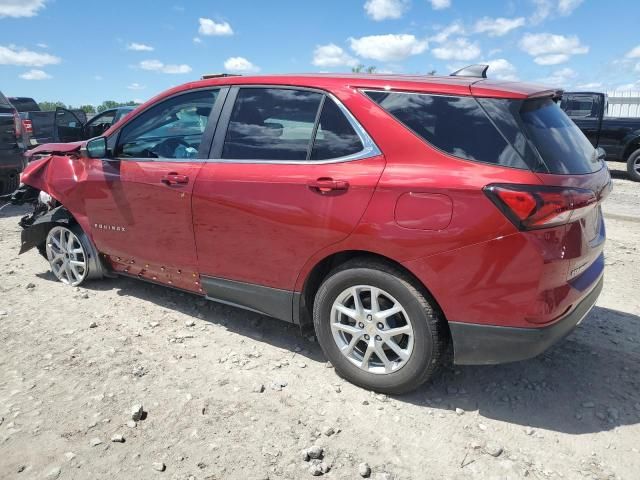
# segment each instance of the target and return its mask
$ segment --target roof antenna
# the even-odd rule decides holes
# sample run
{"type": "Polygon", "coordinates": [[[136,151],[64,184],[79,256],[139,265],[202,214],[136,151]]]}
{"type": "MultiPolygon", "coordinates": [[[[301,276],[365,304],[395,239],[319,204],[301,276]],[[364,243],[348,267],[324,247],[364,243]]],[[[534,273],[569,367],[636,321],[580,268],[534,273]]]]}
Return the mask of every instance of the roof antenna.
{"type": "Polygon", "coordinates": [[[450,76],[468,77],[481,78],[487,78],[487,70],[489,69],[489,65],[485,64],[478,64],[465,67],[450,74],[450,76]]]}

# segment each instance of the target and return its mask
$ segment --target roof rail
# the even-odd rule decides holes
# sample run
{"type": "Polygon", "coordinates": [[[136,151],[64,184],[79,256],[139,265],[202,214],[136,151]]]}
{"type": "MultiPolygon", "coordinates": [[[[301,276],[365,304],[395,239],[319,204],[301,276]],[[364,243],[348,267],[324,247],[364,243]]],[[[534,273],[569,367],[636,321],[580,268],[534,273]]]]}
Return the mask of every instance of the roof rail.
{"type": "Polygon", "coordinates": [[[201,76],[201,80],[207,79],[223,77],[237,76],[241,76],[239,74],[219,73],[215,73],[211,74],[205,74],[201,76]]]}
{"type": "Polygon", "coordinates": [[[449,75],[452,76],[469,77],[482,78],[487,78],[487,70],[489,69],[489,65],[483,64],[478,64],[474,65],[470,65],[454,72],[449,75]]]}

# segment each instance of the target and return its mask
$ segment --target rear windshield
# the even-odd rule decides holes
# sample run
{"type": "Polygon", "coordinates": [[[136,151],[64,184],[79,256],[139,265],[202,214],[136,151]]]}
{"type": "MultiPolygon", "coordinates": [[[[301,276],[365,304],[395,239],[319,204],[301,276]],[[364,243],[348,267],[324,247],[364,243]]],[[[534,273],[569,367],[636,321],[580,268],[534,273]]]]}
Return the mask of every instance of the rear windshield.
{"type": "Polygon", "coordinates": [[[516,100],[377,91],[366,91],[367,95],[407,127],[435,147],[449,154],[460,158],[514,168],[529,169],[536,172],[559,174],[581,174],[594,172],[603,167],[594,148],[578,128],[555,103],[551,98],[528,100],[516,100]]]}
{"type": "Polygon", "coordinates": [[[537,149],[550,173],[557,174],[583,174],[595,172],[603,167],[593,146],[577,126],[561,109],[551,98],[525,101],[520,110],[520,115],[524,129],[528,137],[537,149]]]}
{"type": "Polygon", "coordinates": [[[22,112],[39,111],[41,110],[36,102],[32,98],[22,97],[11,97],[10,100],[13,105],[18,112],[22,112]]]}

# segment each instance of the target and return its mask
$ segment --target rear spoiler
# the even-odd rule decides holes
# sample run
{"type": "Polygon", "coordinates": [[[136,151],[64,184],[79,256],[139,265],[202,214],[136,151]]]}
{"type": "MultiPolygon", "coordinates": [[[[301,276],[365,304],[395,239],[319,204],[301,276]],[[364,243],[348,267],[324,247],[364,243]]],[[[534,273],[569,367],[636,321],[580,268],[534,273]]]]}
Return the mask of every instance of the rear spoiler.
{"type": "Polygon", "coordinates": [[[550,89],[531,94],[528,98],[534,99],[537,98],[544,98],[551,97],[555,101],[559,101],[562,97],[564,90],[560,89],[550,89]]]}

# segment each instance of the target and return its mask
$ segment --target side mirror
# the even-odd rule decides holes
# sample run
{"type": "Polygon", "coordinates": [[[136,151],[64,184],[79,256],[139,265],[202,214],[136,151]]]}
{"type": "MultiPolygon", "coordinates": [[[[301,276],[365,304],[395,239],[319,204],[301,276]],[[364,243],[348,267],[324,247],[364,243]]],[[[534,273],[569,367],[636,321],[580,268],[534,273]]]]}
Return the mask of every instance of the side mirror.
{"type": "Polygon", "coordinates": [[[606,150],[601,147],[599,147],[596,149],[598,161],[599,160],[600,160],[604,162],[606,159],[606,150]]]}
{"type": "Polygon", "coordinates": [[[85,146],[86,154],[87,158],[97,158],[95,159],[104,158],[107,156],[107,143],[105,137],[97,137],[88,141],[85,146]]]}

